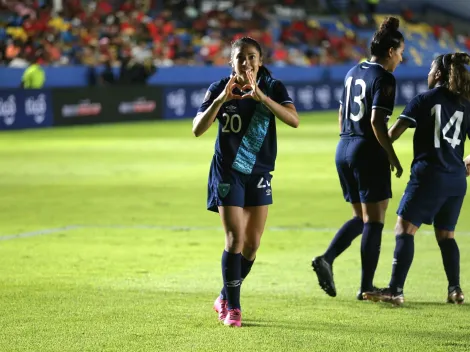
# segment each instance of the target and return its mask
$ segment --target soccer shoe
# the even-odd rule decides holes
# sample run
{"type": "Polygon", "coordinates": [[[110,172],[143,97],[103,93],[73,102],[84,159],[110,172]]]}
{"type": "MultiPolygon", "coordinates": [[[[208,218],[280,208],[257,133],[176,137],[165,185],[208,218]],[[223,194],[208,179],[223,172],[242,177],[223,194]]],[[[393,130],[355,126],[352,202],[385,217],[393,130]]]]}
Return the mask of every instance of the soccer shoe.
{"type": "Polygon", "coordinates": [[[382,288],[384,289],[379,289],[369,292],[363,292],[363,300],[369,300],[375,302],[383,302],[390,303],[394,306],[401,306],[404,302],[404,293],[394,293],[388,288],[382,288]]]}
{"type": "Polygon", "coordinates": [[[374,286],[372,289],[373,290],[367,291],[361,291],[363,290],[359,289],[356,296],[357,300],[361,300],[360,301],[364,300],[368,300],[365,296],[364,298],[364,293],[369,292],[373,292],[379,290],[378,288],[374,286]]]}
{"type": "Polygon", "coordinates": [[[224,325],[226,326],[237,327],[241,327],[241,313],[240,309],[230,309],[228,311],[224,321],[224,325]]]}
{"type": "Polygon", "coordinates": [[[312,261],[312,265],[313,269],[317,275],[319,284],[322,289],[331,297],[336,297],[336,290],[333,278],[333,274],[331,265],[325,260],[323,256],[318,256],[320,257],[315,257],[312,261]]]}
{"type": "Polygon", "coordinates": [[[218,314],[218,317],[219,321],[223,322],[225,319],[227,315],[227,300],[223,300],[220,296],[218,296],[214,303],[213,308],[218,314]]]}
{"type": "Polygon", "coordinates": [[[448,294],[447,303],[456,304],[463,304],[464,302],[464,295],[460,287],[459,286],[455,286],[448,294]]]}

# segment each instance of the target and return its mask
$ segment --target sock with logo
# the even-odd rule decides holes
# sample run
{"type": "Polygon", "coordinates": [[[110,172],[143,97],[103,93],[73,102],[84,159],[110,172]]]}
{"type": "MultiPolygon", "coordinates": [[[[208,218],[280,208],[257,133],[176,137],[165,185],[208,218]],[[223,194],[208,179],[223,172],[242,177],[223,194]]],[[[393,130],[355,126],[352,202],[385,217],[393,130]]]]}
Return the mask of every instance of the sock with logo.
{"type": "MultiPolygon", "coordinates": [[[[241,256],[241,284],[243,281],[248,275],[251,270],[252,266],[253,266],[254,260],[251,261],[247,259],[242,255],[241,256]]],[[[221,299],[226,300],[227,298],[226,299],[227,296],[225,291],[225,287],[223,287],[220,293],[220,295],[221,299]]]]}
{"type": "Polygon", "coordinates": [[[362,266],[361,289],[362,292],[372,290],[373,286],[373,281],[380,254],[381,241],[384,224],[378,222],[364,223],[363,235],[361,242],[361,262],[362,266]]]}
{"type": "Polygon", "coordinates": [[[357,237],[363,232],[364,224],[362,219],[358,217],[354,217],[345,223],[339,230],[336,234],[323,256],[329,264],[333,264],[334,260],[345,250],[350,246],[353,240],[357,237]]]}
{"type": "Polygon", "coordinates": [[[443,263],[447,278],[448,279],[449,287],[453,287],[460,286],[460,255],[459,248],[454,238],[448,238],[450,239],[445,239],[438,242],[441,251],[443,263]]]}
{"type": "Polygon", "coordinates": [[[241,253],[230,253],[224,250],[222,257],[222,274],[224,283],[224,287],[226,294],[226,298],[228,302],[228,309],[240,309],[240,296],[241,274],[241,253]]]}
{"type": "Polygon", "coordinates": [[[391,280],[389,284],[392,293],[402,293],[405,282],[407,275],[412,263],[414,255],[414,236],[406,233],[401,234],[396,236],[396,244],[392,268],[392,273],[391,280]]]}

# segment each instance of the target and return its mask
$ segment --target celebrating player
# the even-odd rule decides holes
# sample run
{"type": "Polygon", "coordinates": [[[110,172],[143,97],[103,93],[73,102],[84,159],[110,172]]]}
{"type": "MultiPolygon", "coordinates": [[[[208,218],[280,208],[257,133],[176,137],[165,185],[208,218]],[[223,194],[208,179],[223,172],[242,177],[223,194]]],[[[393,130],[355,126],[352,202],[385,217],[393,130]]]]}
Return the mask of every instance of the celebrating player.
{"type": "Polygon", "coordinates": [[[263,57],[261,47],[257,41],[248,37],[244,37],[232,43],[231,56],[232,75],[211,85],[197,114],[193,121],[193,133],[197,136],[202,135],[217,118],[219,122],[218,135],[209,175],[207,210],[219,212],[225,231],[225,249],[222,256],[222,267],[223,287],[219,296],[214,303],[214,308],[218,313],[218,318],[229,326],[241,326],[240,286],[250,271],[255,259],[268,214],[268,205],[272,203],[271,172],[274,168],[277,151],[276,128],[275,117],[295,129],[299,124],[299,118],[292,100],[282,82],[272,78],[270,73],[263,65],[263,57]]]}
{"type": "Polygon", "coordinates": [[[320,286],[329,296],[336,297],[336,290],[333,278],[332,265],[334,261],[344,250],[348,248],[353,240],[362,233],[361,251],[362,273],[360,290],[356,298],[363,299],[363,292],[373,290],[373,280],[379,257],[385,215],[389,200],[392,196],[391,187],[391,171],[396,170],[396,176],[400,177],[403,171],[387,132],[387,121],[394,108],[396,82],[392,73],[402,60],[404,48],[404,37],[399,31],[399,20],[393,17],[387,17],[374,35],[370,47],[372,56],[370,60],[358,64],[349,71],[345,78],[345,85],[339,112],[340,139],[336,152],[336,165],[345,200],[351,203],[354,216],[342,226],[323,255],[313,259],[312,266],[317,275],[320,286]]]}
{"type": "Polygon", "coordinates": [[[470,155],[463,161],[465,137],[470,137],[470,73],[464,65],[470,64],[470,55],[463,53],[440,55],[433,61],[428,77],[428,85],[430,90],[415,97],[407,106],[389,132],[390,137],[394,142],[408,127],[415,127],[414,140],[414,159],[411,166],[411,175],[397,212],[398,217],[395,229],[396,233],[396,242],[391,279],[388,288],[364,293],[366,299],[389,302],[395,305],[401,305],[404,301],[403,287],[414,256],[414,236],[422,223],[433,224],[437,241],[440,248],[444,267],[448,281],[448,291],[447,302],[460,304],[464,302],[464,295],[460,286],[460,258],[459,249],[454,237],[454,233],[467,187],[466,176],[470,175],[470,155]]]}

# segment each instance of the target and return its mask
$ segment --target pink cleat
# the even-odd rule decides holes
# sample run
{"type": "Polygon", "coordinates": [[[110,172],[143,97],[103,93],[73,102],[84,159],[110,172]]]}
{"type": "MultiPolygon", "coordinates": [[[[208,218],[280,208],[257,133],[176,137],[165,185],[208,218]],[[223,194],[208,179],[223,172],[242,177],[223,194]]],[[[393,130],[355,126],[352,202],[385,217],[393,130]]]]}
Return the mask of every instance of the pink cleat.
{"type": "Polygon", "coordinates": [[[218,296],[214,303],[213,309],[218,313],[218,317],[219,321],[223,322],[225,319],[227,315],[227,300],[224,300],[219,297],[221,296],[218,296]]]}
{"type": "Polygon", "coordinates": [[[224,325],[234,327],[241,327],[241,313],[240,309],[231,309],[229,310],[228,311],[226,317],[224,321],[224,325]]]}

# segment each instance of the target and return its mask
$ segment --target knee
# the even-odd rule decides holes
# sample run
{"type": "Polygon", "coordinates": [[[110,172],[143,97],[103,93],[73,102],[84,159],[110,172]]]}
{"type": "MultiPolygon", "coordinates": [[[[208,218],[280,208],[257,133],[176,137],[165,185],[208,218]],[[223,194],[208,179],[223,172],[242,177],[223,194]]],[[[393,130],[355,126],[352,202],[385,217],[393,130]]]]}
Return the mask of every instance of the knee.
{"type": "Polygon", "coordinates": [[[243,237],[241,233],[236,231],[227,231],[226,234],[226,250],[230,252],[240,252],[243,242],[243,237]]]}
{"type": "Polygon", "coordinates": [[[254,236],[247,236],[247,237],[244,242],[243,247],[243,254],[245,258],[249,260],[253,260],[260,245],[260,243],[261,235],[259,235],[254,236]]]}
{"type": "Polygon", "coordinates": [[[439,243],[440,242],[447,239],[453,239],[454,237],[454,233],[453,231],[437,230],[436,228],[435,233],[436,239],[439,243]]]}
{"type": "Polygon", "coordinates": [[[395,234],[398,235],[404,234],[415,235],[418,229],[418,227],[413,224],[412,223],[402,219],[403,218],[399,217],[395,226],[395,234]]]}

